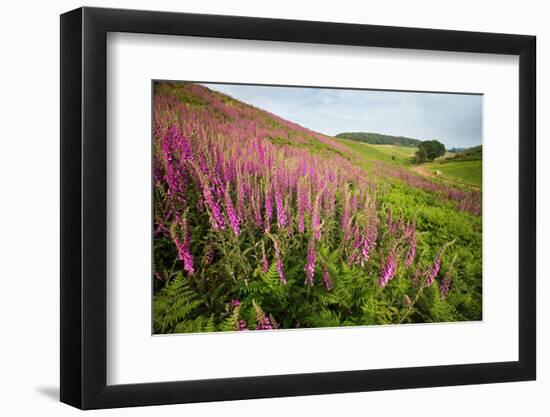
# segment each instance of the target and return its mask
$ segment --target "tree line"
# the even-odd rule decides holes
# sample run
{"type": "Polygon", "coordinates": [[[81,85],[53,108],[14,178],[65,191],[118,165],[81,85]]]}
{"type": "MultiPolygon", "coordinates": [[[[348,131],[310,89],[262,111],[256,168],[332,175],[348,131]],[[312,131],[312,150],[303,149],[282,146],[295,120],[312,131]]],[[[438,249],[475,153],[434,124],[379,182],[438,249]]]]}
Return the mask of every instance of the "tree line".
{"type": "Polygon", "coordinates": [[[406,137],[398,136],[386,135],[377,133],[367,132],[344,132],[336,135],[337,138],[342,138],[364,143],[375,144],[379,145],[382,144],[389,144],[394,145],[416,147],[422,142],[420,140],[406,137]]]}

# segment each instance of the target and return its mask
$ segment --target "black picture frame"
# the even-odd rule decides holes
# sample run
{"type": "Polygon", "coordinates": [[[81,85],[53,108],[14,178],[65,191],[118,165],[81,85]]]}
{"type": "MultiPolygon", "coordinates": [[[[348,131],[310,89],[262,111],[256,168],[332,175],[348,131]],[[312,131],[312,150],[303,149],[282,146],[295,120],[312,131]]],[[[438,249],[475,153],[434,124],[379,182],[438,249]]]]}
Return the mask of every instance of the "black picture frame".
{"type": "Polygon", "coordinates": [[[89,409],[322,394],[532,380],[536,378],[536,96],[536,38],[532,36],[273,19],[96,8],[84,7],[61,15],[61,310],[61,401],[82,409],[89,409]],[[120,32],[328,44],[517,55],[519,59],[519,336],[519,361],[505,362],[266,376],[119,385],[107,386],[107,272],[107,183],[106,40],[108,32],[120,32]]]}

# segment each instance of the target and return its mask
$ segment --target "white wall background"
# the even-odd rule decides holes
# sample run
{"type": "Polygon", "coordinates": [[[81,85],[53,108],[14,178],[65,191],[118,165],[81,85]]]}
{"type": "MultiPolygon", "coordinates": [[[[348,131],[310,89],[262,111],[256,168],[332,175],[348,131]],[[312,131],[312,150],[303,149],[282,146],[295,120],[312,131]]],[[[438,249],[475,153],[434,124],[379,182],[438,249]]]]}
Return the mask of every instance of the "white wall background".
{"type": "MultiPolygon", "coordinates": [[[[59,294],[59,14],[82,5],[78,1],[61,0],[52,5],[45,2],[10,2],[3,5],[0,27],[2,87],[0,91],[1,138],[0,163],[0,276],[2,280],[0,307],[0,415],[76,415],[78,411],[58,402],[59,294]]],[[[545,415],[548,408],[547,394],[550,390],[550,365],[547,357],[550,341],[550,303],[545,302],[550,286],[545,278],[550,272],[549,263],[544,259],[550,248],[550,221],[539,213],[550,211],[550,194],[546,185],[550,179],[550,166],[541,167],[542,156],[550,149],[542,139],[550,134],[550,123],[543,119],[550,97],[550,84],[543,75],[550,73],[550,34],[544,2],[529,0],[518,2],[465,0],[450,2],[419,0],[412,2],[406,0],[368,3],[348,0],[302,3],[292,0],[261,2],[253,0],[204,0],[193,2],[159,0],[89,1],[85,5],[206,13],[242,15],[434,28],[533,34],[538,37],[538,111],[539,209],[538,381],[534,382],[277,399],[126,409],[94,412],[94,415],[163,416],[186,414],[196,416],[296,415],[300,413],[328,416],[341,414],[429,416],[508,415],[545,415]]]]}

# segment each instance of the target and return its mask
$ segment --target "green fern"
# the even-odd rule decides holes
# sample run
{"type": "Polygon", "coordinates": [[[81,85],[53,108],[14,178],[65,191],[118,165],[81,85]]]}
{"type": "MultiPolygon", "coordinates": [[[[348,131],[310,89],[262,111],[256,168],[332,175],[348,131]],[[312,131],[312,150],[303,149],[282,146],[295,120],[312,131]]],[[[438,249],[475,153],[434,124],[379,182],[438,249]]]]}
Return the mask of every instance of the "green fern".
{"type": "Polygon", "coordinates": [[[153,308],[154,330],[159,333],[169,333],[175,331],[179,332],[178,328],[186,327],[183,323],[190,317],[190,315],[199,308],[202,304],[195,293],[190,287],[188,279],[179,271],[172,280],[154,297],[153,308]]]}

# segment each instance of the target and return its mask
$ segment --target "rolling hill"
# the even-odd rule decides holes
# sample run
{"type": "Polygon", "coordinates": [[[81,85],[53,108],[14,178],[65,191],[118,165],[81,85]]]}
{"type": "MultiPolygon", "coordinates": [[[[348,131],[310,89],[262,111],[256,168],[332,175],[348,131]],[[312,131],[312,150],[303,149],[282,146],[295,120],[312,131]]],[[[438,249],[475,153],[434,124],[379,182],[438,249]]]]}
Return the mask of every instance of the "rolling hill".
{"type": "Polygon", "coordinates": [[[482,144],[462,151],[453,156],[445,157],[423,166],[428,172],[437,173],[445,180],[474,186],[481,187],[482,183],[482,144]]]}
{"type": "Polygon", "coordinates": [[[457,153],[452,157],[445,159],[448,161],[465,161],[482,160],[483,153],[482,148],[482,144],[474,147],[469,148],[457,153]]]}
{"type": "Polygon", "coordinates": [[[338,141],[361,156],[363,158],[369,161],[374,161],[383,162],[402,167],[404,167],[412,165],[412,158],[417,149],[416,147],[395,145],[376,145],[363,142],[359,142],[344,138],[337,138],[338,141]]]}

